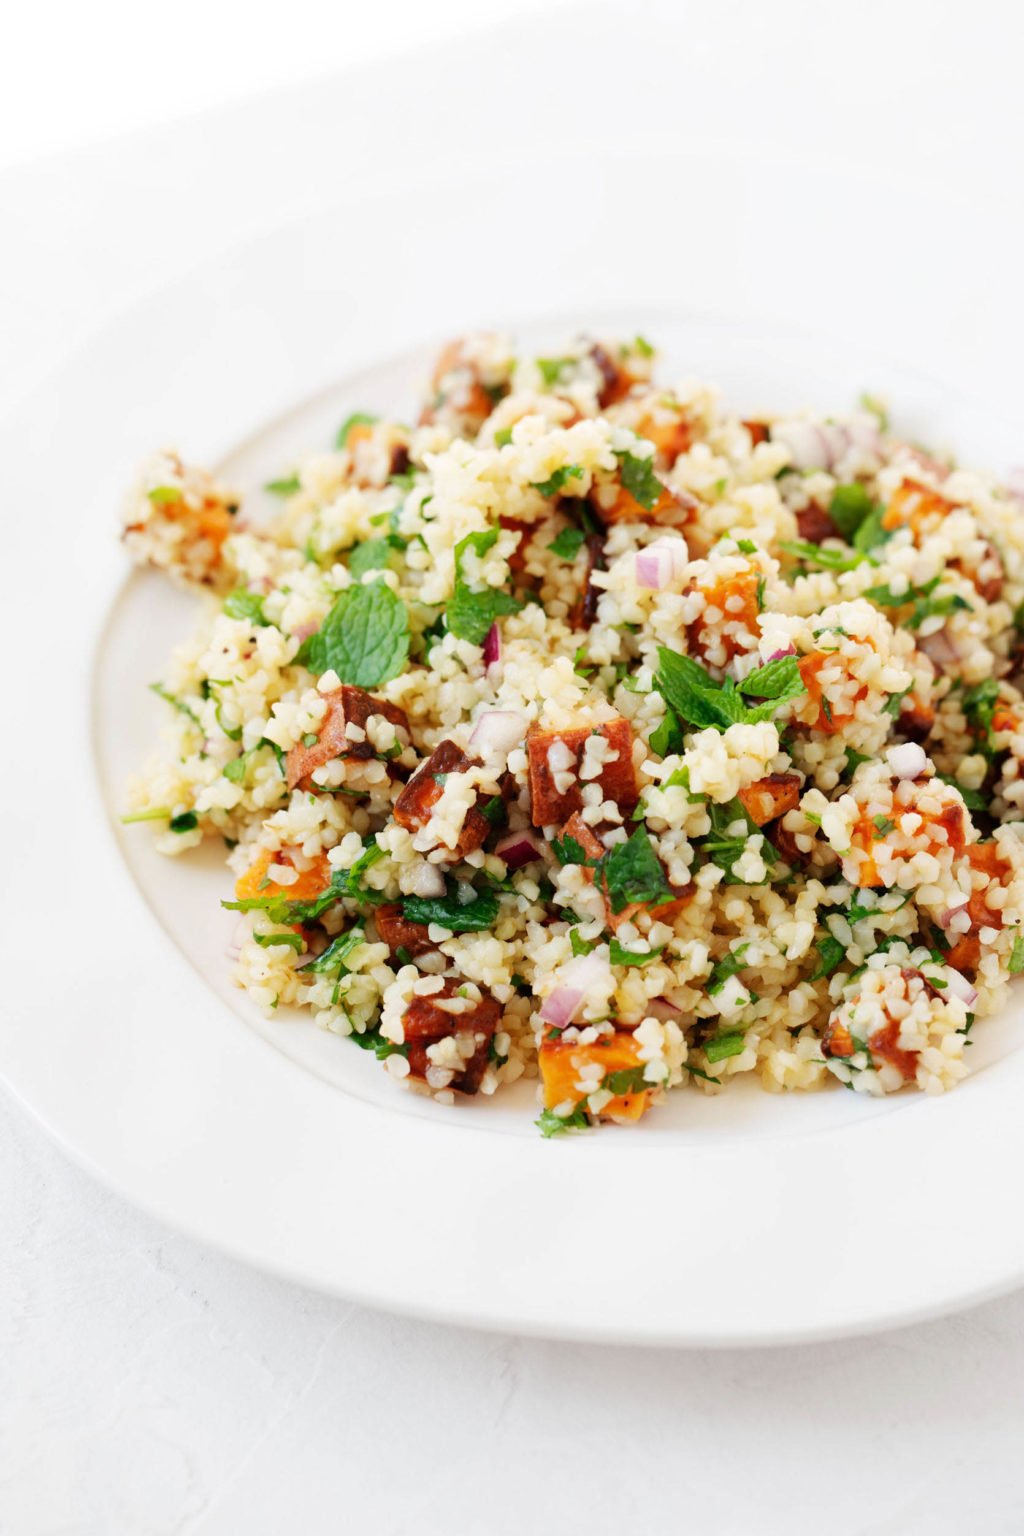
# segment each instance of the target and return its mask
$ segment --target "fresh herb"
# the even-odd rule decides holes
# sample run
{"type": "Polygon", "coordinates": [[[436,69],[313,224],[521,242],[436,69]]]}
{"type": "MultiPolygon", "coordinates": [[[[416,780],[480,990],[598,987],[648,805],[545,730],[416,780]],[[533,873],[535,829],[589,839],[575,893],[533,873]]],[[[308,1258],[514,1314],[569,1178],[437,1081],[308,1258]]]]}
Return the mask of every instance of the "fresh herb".
{"type": "Polygon", "coordinates": [[[584,471],[581,466],[574,464],[568,464],[556,468],[548,479],[542,482],[531,482],[533,488],[546,498],[552,498],[563,492],[567,483],[571,479],[583,479],[584,471]]]}
{"type": "Polygon", "coordinates": [[[679,718],[674,709],[666,702],[663,719],[651,734],[649,744],[652,751],[657,755],[664,758],[682,751],[684,745],[683,734],[679,718]]]}
{"type": "Polygon", "coordinates": [[[712,1064],[724,1059],[740,1054],[744,1049],[745,1039],[743,1031],[731,1031],[719,1033],[705,1042],[703,1048],[707,1061],[712,1064]]]}
{"type": "Polygon", "coordinates": [[[586,539],[586,535],[582,529],[571,527],[565,527],[547,547],[552,552],[560,559],[570,561],[575,559],[586,539]]]}
{"type": "Polygon", "coordinates": [[[569,834],[560,839],[553,838],[551,844],[552,851],[560,865],[573,865],[586,866],[592,862],[581,844],[569,834]]]}
{"type": "Polygon", "coordinates": [[[638,334],[634,339],[633,344],[633,349],[637,354],[645,359],[652,359],[655,355],[655,348],[643,336],[638,334]]]}
{"type": "Polygon", "coordinates": [[[653,471],[653,456],[641,457],[627,451],[617,455],[620,463],[620,479],[623,489],[646,510],[651,511],[666,492],[666,488],[653,471]]]}
{"type": "Polygon", "coordinates": [[[265,626],[269,623],[264,614],[264,598],[241,588],[233,591],[226,598],[223,607],[224,614],[235,619],[246,620],[258,626],[265,626]]]}
{"type": "Polygon", "coordinates": [[[846,951],[843,945],[830,934],[817,942],[815,946],[820,956],[819,963],[810,980],[818,980],[829,976],[845,958],[846,951]]]}
{"type": "Polygon", "coordinates": [[[882,713],[891,717],[897,719],[901,711],[901,706],[903,700],[911,690],[909,687],[899,692],[891,694],[882,709],[882,713]]]}
{"type": "Polygon", "coordinates": [[[737,547],[741,553],[752,555],[758,553],[758,546],[753,540],[742,538],[737,541],[737,547]]]}
{"type": "Polygon", "coordinates": [[[559,383],[562,375],[565,370],[573,366],[576,360],[570,357],[554,358],[537,357],[535,361],[545,385],[550,388],[559,383]]]}
{"type": "Polygon", "coordinates": [[[345,896],[360,903],[379,904],[387,899],[381,892],[367,889],[363,883],[363,877],[370,868],[386,856],[386,852],[372,836],[361,854],[349,869],[335,869],[332,874],[332,884],[340,896],[345,896]]]}
{"type": "Polygon", "coordinates": [[[989,808],[989,801],[981,791],[963,786],[953,777],[939,774],[938,778],[958,791],[967,809],[972,813],[987,812],[989,808]]]}
{"type": "Polygon", "coordinates": [[[482,591],[473,591],[463,574],[462,563],[467,550],[471,548],[478,557],[485,555],[498,540],[498,528],[469,534],[455,545],[455,587],[447,612],[447,628],[458,638],[480,646],[497,617],[519,612],[524,604],[506,591],[487,586],[482,591]]]}
{"type": "Polygon", "coordinates": [[[475,932],[491,929],[497,919],[499,906],[497,898],[491,894],[478,892],[470,902],[461,902],[455,882],[450,880],[444,897],[407,897],[402,905],[406,920],[425,925],[434,924],[454,932],[475,932]]]}
{"type": "Polygon", "coordinates": [[[884,433],[888,431],[890,423],[889,413],[884,403],[878,397],[866,392],[862,392],[859,398],[859,403],[864,410],[875,416],[880,430],[884,433]]]}
{"type": "Polygon", "coordinates": [[[630,950],[621,945],[617,939],[613,937],[610,943],[610,960],[612,965],[619,965],[641,967],[648,964],[659,956],[666,946],[662,945],[646,952],[630,950]]]}
{"type": "Polygon", "coordinates": [[[182,499],[182,491],[181,487],[165,486],[159,486],[147,491],[147,497],[153,505],[159,505],[175,503],[182,499]]]}
{"type": "Polygon", "coordinates": [[[569,934],[572,953],[574,957],[582,956],[588,954],[596,947],[597,941],[593,940],[587,940],[580,936],[575,928],[571,928],[569,934]]]}
{"type": "Polygon", "coordinates": [[[805,690],[796,657],[781,658],[758,669],[739,686],[746,691],[779,689],[762,703],[752,707],[747,705],[732,678],[719,683],[693,658],[659,646],[655,686],[680,719],[697,728],[712,727],[721,731],[735,723],[754,723],[772,718],[778,708],[805,690]]]}
{"type": "Polygon", "coordinates": [[[828,509],[830,518],[840,534],[849,542],[873,510],[874,503],[867,489],[858,482],[837,485],[834,489],[828,509]]]}
{"type": "Polygon", "coordinates": [[[373,426],[379,419],[376,415],[360,412],[354,412],[346,419],[338,430],[335,441],[335,447],[340,450],[347,446],[348,438],[353,428],[360,426],[373,426]]]}
{"type": "Polygon", "coordinates": [[[628,905],[636,904],[656,906],[672,899],[673,892],[649,837],[644,828],[637,828],[626,842],[616,844],[598,861],[596,878],[599,885],[604,887],[613,914],[619,915],[628,905]]]}
{"type": "Polygon", "coordinates": [[[253,933],[252,937],[257,944],[264,948],[277,947],[288,947],[301,954],[303,947],[303,940],[301,936],[291,932],[275,932],[267,934],[253,933]]]}
{"type": "Polygon", "coordinates": [[[393,1055],[408,1056],[408,1044],[398,1045],[382,1036],[379,1025],[361,1032],[353,1030],[349,1037],[361,1049],[374,1051],[378,1060],[384,1060],[393,1055]]]}
{"type": "Polygon", "coordinates": [[[310,964],[309,969],[318,974],[341,974],[348,971],[346,962],[358,947],[365,942],[365,933],[361,927],[354,927],[336,936],[325,950],[310,964]]]}
{"type": "Polygon", "coordinates": [[[585,1130],[591,1126],[587,1115],[584,1101],[569,1115],[562,1117],[548,1109],[543,1109],[535,1122],[545,1139],[564,1133],[585,1130]]]}
{"type": "Polygon", "coordinates": [[[369,571],[387,568],[393,549],[390,536],[380,538],[367,540],[353,547],[348,557],[348,567],[352,576],[358,580],[369,571]]]}
{"type": "Polygon", "coordinates": [[[876,503],[857,529],[851,541],[854,549],[866,555],[888,541],[894,531],[884,528],[885,507],[876,503]]]}
{"type": "Polygon", "coordinates": [[[126,825],[149,821],[170,820],[171,812],[167,807],[157,807],[152,809],[125,814],[120,817],[121,824],[126,825]]]}
{"type": "Polygon", "coordinates": [[[286,497],[297,493],[300,489],[300,481],[297,474],[292,475],[265,483],[264,488],[268,493],[278,496],[286,497]]]}
{"type": "Polygon", "coordinates": [[[749,947],[748,942],[741,942],[736,948],[727,953],[723,958],[714,964],[706,989],[708,996],[714,996],[721,992],[726,982],[737,974],[744,967],[746,951],[749,947]]]}
{"type": "Polygon", "coordinates": [[[960,594],[947,593],[937,597],[931,596],[942,578],[937,576],[921,586],[910,585],[904,593],[894,593],[889,585],[883,585],[870,588],[862,595],[883,607],[902,608],[913,604],[913,610],[906,621],[906,628],[917,630],[925,619],[934,616],[947,616],[956,611],[971,611],[971,605],[960,594]]]}
{"type": "Polygon", "coordinates": [[[845,771],[852,773],[863,763],[871,761],[870,756],[861,753],[851,748],[847,748],[845,759],[845,771]]]}
{"type": "Polygon", "coordinates": [[[880,814],[872,818],[873,824],[881,836],[885,836],[894,829],[895,823],[889,818],[880,814]]]}
{"type": "Polygon", "coordinates": [[[772,848],[746,811],[739,799],[724,805],[709,803],[708,812],[712,825],[711,834],[703,840],[702,846],[711,861],[724,871],[726,884],[749,884],[735,874],[735,865],[747,850],[748,840],[753,836],[759,837],[762,860],[771,867],[776,861],[772,848]],[[738,835],[731,829],[739,823],[744,830],[738,835]]]}
{"type": "Polygon", "coordinates": [[[616,1097],[644,1091],[650,1086],[644,1078],[645,1067],[641,1065],[622,1069],[605,1075],[600,1086],[609,1091],[616,1097]]]}
{"type": "Polygon", "coordinates": [[[1024,971],[1024,937],[1017,933],[1014,938],[1013,946],[1008,963],[1008,970],[1011,975],[1016,975],[1024,971]]]}
{"type": "Polygon", "coordinates": [[[319,675],[332,669],[342,682],[365,688],[372,688],[398,675],[407,662],[410,641],[408,615],[404,603],[383,580],[377,579],[366,584],[350,586],[339,594],[319,630],[304,642],[296,659],[319,675]]]}
{"type": "Polygon", "coordinates": [[[968,722],[977,734],[987,741],[991,734],[993,718],[999,695],[999,682],[991,677],[967,689],[963,695],[962,704],[963,710],[968,722]]]}
{"type": "Polygon", "coordinates": [[[200,722],[192,709],[180,699],[174,695],[161,683],[153,683],[148,685],[150,690],[181,713],[185,715],[198,726],[200,722]]]}
{"type": "Polygon", "coordinates": [[[196,829],[199,823],[197,815],[192,811],[186,811],[170,818],[169,829],[173,832],[180,834],[196,829]]]}
{"type": "Polygon", "coordinates": [[[500,448],[509,445],[512,440],[512,428],[508,427],[497,430],[494,435],[494,440],[496,447],[500,448]]]}
{"type": "Polygon", "coordinates": [[[860,550],[848,555],[844,550],[828,549],[804,540],[781,540],[780,547],[806,564],[811,564],[836,572],[845,572],[856,568],[871,557],[860,550]]]}

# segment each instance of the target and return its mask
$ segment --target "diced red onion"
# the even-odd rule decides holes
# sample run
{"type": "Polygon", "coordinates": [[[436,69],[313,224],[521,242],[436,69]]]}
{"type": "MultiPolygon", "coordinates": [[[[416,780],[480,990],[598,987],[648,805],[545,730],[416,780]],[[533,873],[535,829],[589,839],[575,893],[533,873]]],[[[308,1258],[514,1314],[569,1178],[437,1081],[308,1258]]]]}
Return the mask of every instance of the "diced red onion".
{"type": "Polygon", "coordinates": [[[501,660],[501,640],[499,627],[495,621],[488,631],[483,643],[483,659],[485,667],[489,668],[501,660]]]}
{"type": "Polygon", "coordinates": [[[965,895],[960,903],[945,910],[938,914],[937,920],[940,926],[944,929],[948,929],[956,916],[964,910],[968,903],[968,899],[965,895]]]}
{"type": "Polygon", "coordinates": [[[1024,465],[1012,466],[1008,473],[1006,482],[1008,491],[1013,498],[1019,500],[1024,500],[1024,465]]]}
{"type": "Polygon", "coordinates": [[[797,470],[824,470],[830,468],[831,460],[828,444],[821,430],[812,422],[801,420],[774,423],[771,429],[771,439],[787,449],[792,467],[797,470]]]}
{"type": "Polygon", "coordinates": [[[768,657],[766,663],[785,658],[785,657],[797,654],[796,648],[791,645],[787,648],[777,650],[768,657]]]}
{"type": "Polygon", "coordinates": [[[952,968],[945,967],[945,976],[949,993],[962,1001],[969,1008],[977,1001],[978,993],[974,986],[961,974],[952,968]]]}
{"type": "Polygon", "coordinates": [[[469,740],[469,748],[482,756],[508,754],[514,747],[525,742],[528,725],[526,717],[520,711],[504,710],[489,710],[479,716],[469,740]]]}
{"type": "Polygon", "coordinates": [[[293,637],[303,641],[318,631],[320,625],[314,622],[304,624],[296,627],[292,632],[293,637]]]}
{"type": "Polygon", "coordinates": [[[895,745],[887,751],[886,756],[891,770],[896,777],[902,780],[912,780],[918,778],[927,771],[928,759],[922,747],[917,742],[909,742],[895,745]]]}
{"type": "Polygon", "coordinates": [[[846,456],[850,446],[850,436],[845,427],[833,422],[822,423],[820,429],[826,445],[829,469],[846,456]]]}
{"type": "Polygon", "coordinates": [[[945,630],[941,629],[919,640],[920,648],[940,671],[946,668],[959,666],[960,662],[959,654],[945,630]]]}
{"type": "Polygon", "coordinates": [[[660,590],[668,586],[684,572],[687,560],[687,551],[684,542],[677,538],[660,537],[636,553],[635,562],[637,584],[651,590],[660,590]]]}
{"type": "Polygon", "coordinates": [[[497,843],[494,850],[498,857],[502,858],[510,869],[516,870],[526,864],[542,857],[542,849],[536,838],[528,831],[520,831],[508,835],[497,843]]]}
{"type": "Polygon", "coordinates": [[[540,1011],[541,1019],[559,1029],[567,1027],[587,994],[595,984],[610,977],[610,967],[606,951],[596,950],[584,956],[578,956],[568,962],[559,972],[559,984],[544,1002],[540,1011]]]}
{"type": "Polygon", "coordinates": [[[864,415],[851,416],[844,423],[844,428],[849,439],[850,445],[880,458],[882,454],[881,434],[876,417],[864,415]]]}
{"type": "Polygon", "coordinates": [[[663,1022],[676,1021],[682,1016],[682,1010],[667,999],[662,997],[648,1000],[645,1006],[645,1013],[663,1022]]]}

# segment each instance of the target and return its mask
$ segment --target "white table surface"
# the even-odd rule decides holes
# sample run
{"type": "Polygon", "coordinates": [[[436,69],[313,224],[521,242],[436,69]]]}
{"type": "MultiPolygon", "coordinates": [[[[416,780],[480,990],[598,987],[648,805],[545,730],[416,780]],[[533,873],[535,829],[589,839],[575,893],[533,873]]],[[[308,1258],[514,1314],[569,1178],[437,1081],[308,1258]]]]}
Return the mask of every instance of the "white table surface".
{"type": "MultiPolygon", "coordinates": [[[[17,1104],[0,1101],[0,1531],[18,1536],[106,1533],[344,1531],[415,1536],[629,1530],[711,1533],[1016,1533],[1024,1529],[1024,1293],[947,1320],[866,1340],[764,1352],[643,1352],[492,1337],[390,1318],[257,1275],[154,1225],[72,1167],[17,1104]]],[[[6,230],[0,257],[0,412],[17,407],[80,338],[131,297],[164,281],[196,258],[186,241],[158,238],[169,209],[185,198],[205,249],[217,250],[314,206],[338,164],[330,133],[332,95],[355,84],[332,80],[5,174],[0,183],[6,230]]],[[[986,212],[991,271],[1019,262],[1000,221],[1019,190],[1021,130],[1010,120],[1022,39],[1016,7],[976,4],[965,37],[960,6],[862,4],[849,33],[815,30],[827,8],[786,0],[772,8],[726,4],[694,20],[694,48],[706,72],[733,38],[749,63],[745,102],[730,102],[730,132],[766,156],[799,142],[812,112],[816,152],[831,143],[838,162],[871,173],[928,177],[955,193],[969,188],[986,212]],[[807,111],[758,116],[768,74],[754,67],[774,49],[785,55],[790,103],[799,82],[807,111]]],[[[1020,357],[1020,315],[983,288],[952,296],[929,364],[941,363],[942,338],[954,334],[967,376],[981,375],[1001,345],[1020,357]]],[[[877,252],[894,232],[860,231],[850,228],[877,252]]]]}

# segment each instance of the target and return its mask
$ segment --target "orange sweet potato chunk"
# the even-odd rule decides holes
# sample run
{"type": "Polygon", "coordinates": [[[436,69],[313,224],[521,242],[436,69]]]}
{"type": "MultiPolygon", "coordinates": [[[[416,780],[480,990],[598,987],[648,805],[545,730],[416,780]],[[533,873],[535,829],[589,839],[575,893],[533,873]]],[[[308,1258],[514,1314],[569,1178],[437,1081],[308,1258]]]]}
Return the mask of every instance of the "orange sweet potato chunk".
{"type": "Polygon", "coordinates": [[[381,715],[408,735],[408,719],[401,707],[380,699],[353,685],[345,684],[326,695],[327,709],[321,722],[315,743],[307,747],[300,741],[287,752],[286,775],[289,790],[297,786],[312,789],[316,787],[309,778],[313,771],[339,756],[356,759],[367,759],[377,755],[370,740],[356,743],[347,740],[346,727],[351,724],[365,731],[366,723],[372,715],[381,715]]]}
{"type": "Polygon", "coordinates": [[[631,724],[621,716],[597,727],[587,726],[553,730],[532,726],[527,737],[528,766],[533,825],[540,827],[563,823],[582,806],[582,781],[577,778],[585,744],[589,736],[596,733],[604,736],[616,754],[615,760],[605,763],[598,778],[605,799],[612,800],[623,814],[635,808],[638,794],[632,756],[633,734],[631,724]],[[560,740],[571,754],[570,766],[564,771],[573,774],[573,782],[564,789],[559,789],[555,781],[562,771],[553,769],[549,758],[550,749],[560,740]]]}
{"type": "MultiPolygon", "coordinates": [[[[455,772],[465,772],[474,762],[452,740],[444,740],[430,755],[400,792],[393,809],[394,820],[407,830],[416,831],[425,826],[443,792],[443,776],[455,772]]],[[[467,854],[482,846],[490,830],[490,823],[475,804],[467,811],[456,847],[450,850],[453,859],[465,858],[467,854]]]]}
{"type": "Polygon", "coordinates": [[[331,867],[325,852],[318,855],[307,869],[300,871],[296,881],[288,886],[267,879],[267,872],[271,863],[293,864],[288,849],[275,853],[262,849],[251,866],[236,882],[236,899],[241,900],[272,896],[280,896],[297,901],[310,901],[320,895],[331,882],[331,867]]]}
{"type": "MultiPolygon", "coordinates": [[[[639,1048],[632,1033],[618,1030],[612,1037],[588,1045],[559,1041],[544,1041],[539,1050],[539,1063],[543,1085],[545,1108],[554,1109],[566,1103],[578,1105],[583,1096],[576,1085],[581,1068],[595,1062],[601,1065],[602,1079],[611,1074],[641,1065],[639,1048]]],[[[626,1121],[634,1121],[640,1118],[650,1105],[650,1091],[645,1090],[615,1096],[601,1112],[601,1116],[626,1121]]]]}
{"type": "Polygon", "coordinates": [[[799,775],[792,773],[773,773],[740,790],[737,796],[752,821],[759,827],[777,819],[799,805],[801,783],[799,775]]]}
{"type": "Polygon", "coordinates": [[[386,903],[377,906],[373,912],[379,936],[393,956],[402,947],[412,957],[435,950],[437,946],[429,938],[428,925],[412,922],[404,916],[403,909],[399,903],[386,903]]]}
{"type": "Polygon", "coordinates": [[[448,1012],[438,1004],[457,995],[461,984],[458,978],[445,978],[441,991],[423,997],[414,997],[403,1015],[403,1026],[411,1074],[424,1080],[431,1064],[427,1048],[444,1038],[468,1032],[476,1036],[474,1054],[466,1060],[462,1071],[457,1073],[448,1086],[468,1094],[476,1093],[487,1066],[490,1045],[502,1016],[502,1006],[484,989],[480,987],[481,999],[470,1008],[455,1014],[448,1012]]]}

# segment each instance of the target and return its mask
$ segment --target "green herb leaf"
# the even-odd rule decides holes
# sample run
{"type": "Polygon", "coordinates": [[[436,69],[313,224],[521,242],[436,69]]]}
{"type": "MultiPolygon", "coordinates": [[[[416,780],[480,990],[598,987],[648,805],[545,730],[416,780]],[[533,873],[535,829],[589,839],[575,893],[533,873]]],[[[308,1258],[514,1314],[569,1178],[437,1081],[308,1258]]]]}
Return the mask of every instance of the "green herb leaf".
{"type": "Polygon", "coordinates": [[[642,1064],[606,1074],[600,1086],[616,1096],[620,1096],[644,1091],[651,1086],[645,1079],[644,1074],[645,1069],[642,1064]]]}
{"type": "Polygon", "coordinates": [[[359,579],[369,571],[386,568],[392,553],[392,545],[387,537],[367,540],[353,547],[348,557],[348,568],[354,578],[359,579]]]}
{"type": "Polygon", "coordinates": [[[384,581],[378,579],[364,585],[353,585],[340,593],[317,633],[304,642],[297,658],[318,675],[333,669],[341,681],[364,688],[372,688],[398,675],[404,668],[408,657],[410,638],[406,606],[384,581]]]}
{"type": "Polygon", "coordinates": [[[445,896],[429,898],[406,897],[403,904],[403,912],[407,920],[422,924],[435,924],[454,932],[469,932],[484,931],[492,928],[498,916],[499,904],[496,897],[488,893],[478,893],[470,903],[463,903],[459,899],[455,882],[451,881],[445,896]]]}
{"type": "Polygon", "coordinates": [[[183,491],[180,487],[166,486],[159,486],[147,491],[147,498],[155,505],[171,504],[182,500],[183,491]]]}
{"type": "Polygon", "coordinates": [[[169,827],[171,831],[180,834],[196,829],[199,824],[197,815],[192,811],[187,811],[170,818],[169,827]]]}
{"type": "Polygon", "coordinates": [[[262,596],[243,589],[236,589],[230,593],[224,601],[223,610],[225,614],[232,618],[246,620],[258,626],[266,626],[269,622],[264,615],[264,600],[262,596]]]}
{"type": "Polygon", "coordinates": [[[865,555],[887,542],[895,530],[888,530],[882,525],[886,510],[881,504],[875,504],[856,530],[851,541],[854,549],[865,555]]]}
{"type": "Polygon", "coordinates": [[[150,690],[178,711],[186,716],[198,726],[200,723],[194,711],[182,700],[169,692],[162,683],[153,683],[148,685],[150,690]]]}
{"type": "Polygon", "coordinates": [[[350,431],[357,426],[364,425],[373,426],[379,419],[376,415],[360,412],[354,412],[346,419],[338,430],[335,441],[335,447],[341,449],[346,447],[350,431]]]}
{"type": "Polygon", "coordinates": [[[253,933],[252,937],[257,944],[264,948],[279,947],[288,947],[300,954],[304,946],[303,940],[301,936],[291,932],[278,933],[278,932],[266,934],[253,933]]]}
{"type": "Polygon", "coordinates": [[[354,927],[336,936],[329,945],[317,959],[311,963],[308,969],[318,974],[341,974],[347,970],[346,961],[365,940],[365,931],[360,927],[354,927]]]}
{"type": "Polygon", "coordinates": [[[572,865],[587,866],[592,863],[581,844],[570,835],[560,838],[553,838],[551,844],[552,851],[560,865],[572,865]]]}
{"type": "Polygon", "coordinates": [[[504,590],[487,587],[475,592],[463,577],[462,564],[467,549],[472,548],[477,556],[483,556],[494,546],[498,537],[498,528],[468,534],[455,546],[455,588],[447,610],[447,627],[458,638],[480,646],[497,617],[519,612],[524,604],[504,590]]]}
{"type": "Polygon", "coordinates": [[[666,702],[664,718],[651,734],[649,744],[652,751],[657,755],[663,758],[682,752],[684,745],[683,733],[679,718],[674,709],[666,702]]]}
{"type": "Polygon", "coordinates": [[[639,826],[626,842],[615,844],[598,862],[596,879],[606,892],[612,912],[617,915],[631,904],[656,905],[671,900],[674,894],[648,834],[639,826]]]}
{"type": "Polygon", "coordinates": [[[574,926],[570,931],[569,936],[573,957],[589,954],[596,947],[597,941],[590,941],[583,939],[578,933],[574,926]]]}
{"type": "Polygon", "coordinates": [[[264,488],[268,493],[278,496],[286,497],[297,493],[300,489],[300,481],[297,473],[292,475],[265,483],[264,488]]]}
{"type": "Polygon", "coordinates": [[[512,440],[512,429],[509,427],[497,430],[494,435],[495,446],[499,448],[509,445],[512,440]]]}
{"type": "Polygon", "coordinates": [[[790,655],[777,658],[754,670],[738,685],[741,692],[759,699],[771,699],[781,704],[806,692],[806,686],[800,673],[798,656],[790,655]]]}
{"type": "Polygon", "coordinates": [[[663,951],[666,946],[662,945],[646,952],[629,950],[620,944],[616,938],[612,937],[610,944],[610,960],[613,965],[619,965],[639,967],[645,966],[658,957],[663,951]]]}
{"type": "Polygon", "coordinates": [[[616,455],[620,463],[620,480],[623,488],[646,510],[651,511],[664,494],[667,489],[654,473],[653,456],[641,457],[627,451],[616,455]]]}
{"type": "Polygon", "coordinates": [[[563,492],[567,483],[571,479],[582,479],[584,474],[583,470],[579,465],[570,464],[557,467],[545,482],[532,482],[532,487],[546,497],[551,498],[556,496],[563,492]]]}
{"type": "Polygon", "coordinates": [[[826,548],[804,540],[781,540],[779,547],[806,563],[836,572],[842,572],[854,569],[871,558],[864,552],[859,550],[850,555],[842,550],[826,548]]]}
{"type": "Polygon", "coordinates": [[[1017,933],[1014,939],[1012,950],[1008,963],[1008,970],[1011,975],[1016,975],[1024,971],[1024,937],[1017,933]]]}
{"type": "Polygon", "coordinates": [[[744,1033],[739,1031],[730,1031],[721,1033],[706,1041],[703,1047],[707,1061],[712,1064],[724,1059],[740,1054],[744,1048],[745,1040],[744,1033]]]}
{"type": "Polygon", "coordinates": [[[820,961],[811,978],[813,980],[821,979],[829,976],[845,958],[846,951],[842,944],[830,934],[817,942],[815,946],[820,956],[820,961]]]}
{"type": "Polygon", "coordinates": [[[589,1129],[590,1123],[583,1101],[569,1116],[560,1117],[551,1110],[544,1108],[535,1122],[545,1139],[561,1134],[589,1129]]]}
{"type": "Polygon", "coordinates": [[[873,510],[874,503],[866,487],[857,482],[836,485],[831,498],[829,508],[829,516],[840,534],[850,543],[853,536],[873,510]]]}
{"type": "Polygon", "coordinates": [[[746,951],[750,948],[748,942],[741,942],[713,966],[706,989],[708,996],[717,995],[723,988],[726,981],[735,976],[744,967],[746,951]]]}
{"type": "Polygon", "coordinates": [[[565,527],[547,547],[552,552],[561,559],[574,561],[585,541],[586,535],[583,530],[573,527],[565,527]]]}
{"type": "Polygon", "coordinates": [[[535,361],[545,385],[550,388],[558,384],[564,371],[574,365],[575,359],[570,357],[554,358],[537,357],[535,361]]]}
{"type": "Polygon", "coordinates": [[[384,1060],[393,1054],[408,1056],[408,1046],[404,1044],[398,1045],[382,1036],[379,1025],[361,1032],[354,1031],[347,1037],[363,1050],[373,1050],[378,1060],[384,1060]]]}

